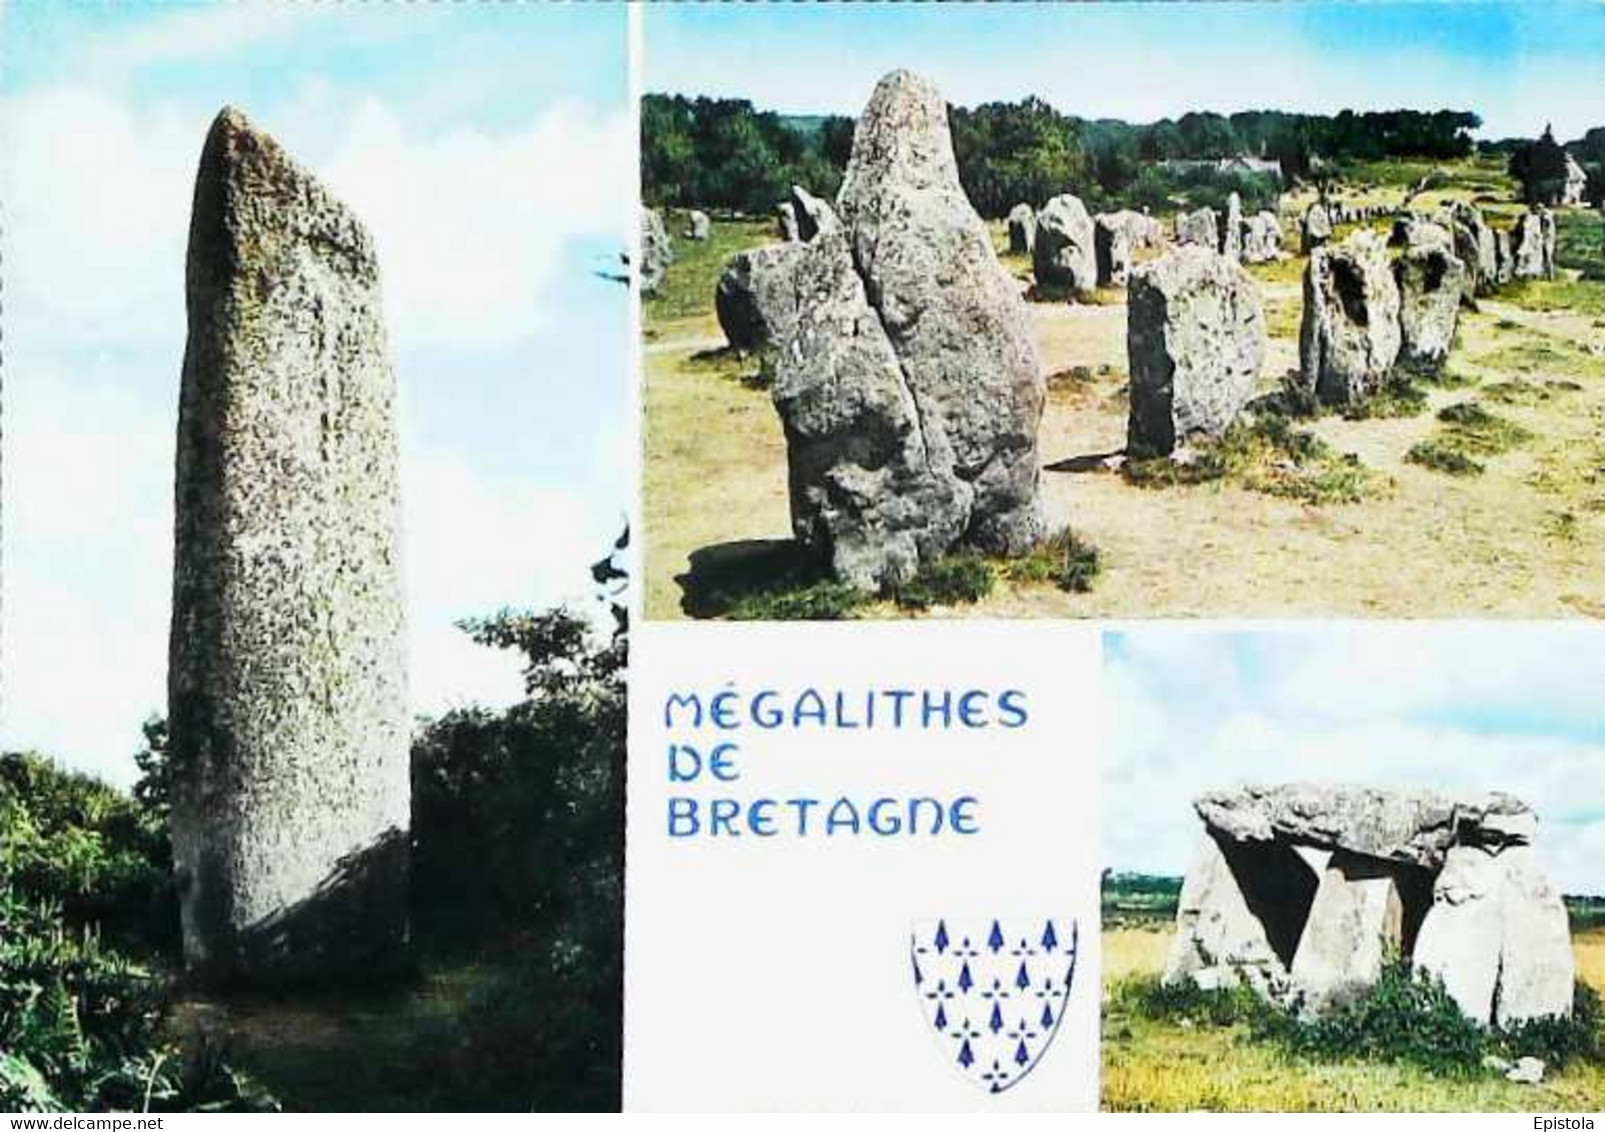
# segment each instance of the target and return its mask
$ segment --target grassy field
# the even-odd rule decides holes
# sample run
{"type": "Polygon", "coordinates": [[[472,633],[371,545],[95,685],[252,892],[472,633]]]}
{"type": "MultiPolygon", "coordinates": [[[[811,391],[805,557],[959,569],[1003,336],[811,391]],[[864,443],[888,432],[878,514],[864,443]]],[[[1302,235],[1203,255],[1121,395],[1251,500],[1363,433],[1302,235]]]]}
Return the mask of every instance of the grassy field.
{"type": "MultiPolygon", "coordinates": [[[[1104,986],[1102,1104],[1111,1111],[1597,1111],[1605,1090],[1605,1066],[1576,1064],[1551,1075],[1539,1086],[1517,1085],[1491,1073],[1469,1079],[1438,1077],[1404,1066],[1374,1063],[1314,1063],[1291,1058],[1274,1047],[1251,1040],[1242,1025],[1216,1027],[1159,1022],[1119,1008],[1110,992],[1121,980],[1156,975],[1162,968],[1171,935],[1169,928],[1125,928],[1105,931],[1101,937],[1104,986]]],[[[1580,978],[1605,992],[1605,929],[1590,929],[1574,936],[1580,978]]]]}
{"type": "MultiPolygon", "coordinates": [[[[1605,261],[1599,217],[1582,209],[1559,213],[1565,278],[1515,286],[1463,314],[1447,380],[1421,387],[1422,396],[1359,420],[1329,414],[1278,437],[1242,436],[1228,474],[1196,479],[1132,477],[1110,470],[1103,459],[1123,450],[1127,408],[1124,302],[1028,304],[1049,395],[1040,432],[1044,504],[1052,526],[1069,526],[1099,551],[1103,571],[1089,592],[1068,592],[1047,583],[1002,581],[981,602],[930,609],[923,615],[1000,617],[1289,616],[1568,618],[1605,616],[1605,398],[1605,261]],[[1468,457],[1475,470],[1440,457],[1467,443],[1439,414],[1464,415],[1467,401],[1509,423],[1503,448],[1468,457]]],[[[771,222],[715,222],[715,240],[701,246],[678,238],[682,220],[669,218],[678,254],[663,295],[645,305],[645,461],[646,611],[654,619],[696,615],[699,580],[717,564],[788,554],[790,531],[783,435],[767,393],[747,380],[756,364],[726,354],[712,309],[713,279],[731,251],[775,238],[771,222]]],[[[1251,268],[1261,285],[1271,338],[1259,390],[1271,394],[1296,365],[1302,258],[1251,268]]],[[[1443,184],[1416,200],[1505,197],[1495,214],[1514,214],[1510,185],[1490,161],[1444,168],[1443,184]]],[[[1432,167],[1390,162],[1363,170],[1344,193],[1394,204],[1432,167]]],[[[855,616],[907,615],[888,603],[870,603],[855,616]]],[[[1003,257],[1025,288],[1030,270],[1023,257],[1003,257]]]]}

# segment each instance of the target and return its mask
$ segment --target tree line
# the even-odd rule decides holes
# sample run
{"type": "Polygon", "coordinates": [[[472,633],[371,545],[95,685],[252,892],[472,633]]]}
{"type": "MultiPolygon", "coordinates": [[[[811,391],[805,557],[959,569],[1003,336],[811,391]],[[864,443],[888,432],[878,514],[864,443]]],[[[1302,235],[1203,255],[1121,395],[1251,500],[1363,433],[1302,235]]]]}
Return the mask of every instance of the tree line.
{"type": "MultiPolygon", "coordinates": [[[[1357,112],[1317,115],[1257,110],[1230,114],[1196,112],[1147,124],[1068,116],[1037,97],[949,109],[961,180],[977,210],[996,218],[1021,201],[1039,206],[1056,193],[1073,192],[1095,207],[1162,206],[1178,194],[1189,199],[1219,197],[1236,188],[1252,204],[1283,187],[1275,177],[1251,170],[1220,170],[1176,163],[1209,163],[1239,156],[1278,162],[1285,177],[1306,177],[1319,166],[1392,157],[1459,158],[1472,153],[1479,116],[1463,110],[1357,112]]],[[[851,150],[853,119],[844,116],[790,117],[755,108],[749,100],[650,94],[643,98],[641,124],[643,194],[649,205],[709,208],[764,215],[797,183],[820,195],[834,195],[851,150]]]]}

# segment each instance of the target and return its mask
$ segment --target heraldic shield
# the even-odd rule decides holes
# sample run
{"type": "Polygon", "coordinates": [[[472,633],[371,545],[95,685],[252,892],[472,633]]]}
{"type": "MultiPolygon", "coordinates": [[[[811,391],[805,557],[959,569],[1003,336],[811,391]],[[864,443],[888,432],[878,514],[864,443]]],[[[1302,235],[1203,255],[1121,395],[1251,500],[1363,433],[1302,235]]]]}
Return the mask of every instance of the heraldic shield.
{"type": "Polygon", "coordinates": [[[1077,926],[1075,920],[942,920],[916,922],[911,935],[912,976],[924,1015],[949,1063],[990,1093],[999,1094],[1017,1085],[1040,1063],[1060,1028],[1073,984],[1077,955],[1077,926]]]}

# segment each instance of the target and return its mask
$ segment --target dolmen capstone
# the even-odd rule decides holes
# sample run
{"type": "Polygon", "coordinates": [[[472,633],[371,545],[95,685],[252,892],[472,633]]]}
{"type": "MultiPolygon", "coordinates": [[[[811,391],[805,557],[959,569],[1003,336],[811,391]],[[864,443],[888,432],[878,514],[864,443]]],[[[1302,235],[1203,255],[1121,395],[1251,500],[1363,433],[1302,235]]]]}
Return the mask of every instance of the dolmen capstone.
{"type": "Polygon", "coordinates": [[[1518,279],[1545,279],[1554,277],[1556,229],[1553,213],[1539,205],[1521,216],[1512,234],[1512,276],[1518,279]]]}
{"type": "Polygon", "coordinates": [[[1034,246],[1036,223],[1035,212],[1029,204],[1022,202],[1011,209],[1007,219],[1007,223],[1010,253],[1017,255],[1031,255],[1034,246]]]}
{"type": "Polygon", "coordinates": [[[1300,367],[1292,389],[1304,402],[1336,406],[1356,405],[1390,382],[1401,344],[1399,292],[1383,239],[1374,230],[1358,229],[1341,242],[1317,247],[1311,254],[1303,277],[1303,308],[1299,343],[1300,367]]]}
{"type": "Polygon", "coordinates": [[[1128,358],[1131,377],[1127,453],[1138,457],[1167,455],[1192,438],[1218,439],[1229,427],[1252,396],[1268,345],[1262,298],[1253,279],[1239,263],[1211,249],[1189,243],[1135,268],[1128,282],[1128,358]]]}
{"type": "Polygon", "coordinates": [[[708,240],[711,236],[711,220],[706,212],[694,209],[689,211],[687,218],[687,226],[684,232],[685,238],[699,242],[708,240]]]}
{"type": "Polygon", "coordinates": [[[1397,365],[1413,374],[1430,375],[1441,372],[1453,343],[1466,272],[1465,264],[1454,254],[1452,237],[1448,229],[1424,220],[1404,227],[1404,251],[1392,264],[1400,302],[1400,342],[1397,365]]]}
{"type": "Polygon", "coordinates": [[[1240,195],[1234,191],[1228,195],[1225,212],[1220,229],[1220,252],[1233,261],[1240,261],[1242,256],[1242,231],[1243,215],[1240,195]]]}
{"type": "Polygon", "coordinates": [[[944,99],[931,83],[904,70],[882,78],[856,126],[852,150],[835,210],[822,206],[819,230],[803,243],[793,287],[798,303],[792,328],[775,353],[773,396],[786,435],[793,530],[800,542],[821,557],[840,581],[868,590],[909,580],[921,565],[961,546],[1009,555],[1027,552],[1042,537],[1037,439],[1045,389],[1022,295],[998,260],[988,231],[960,187],[944,99]]]}
{"type": "Polygon", "coordinates": [[[1503,792],[1463,798],[1349,785],[1297,784],[1250,786],[1204,794],[1193,805],[1205,828],[1200,850],[1182,886],[1174,938],[1164,972],[1166,983],[1190,981],[1206,989],[1246,985],[1268,999],[1314,1013],[1362,994],[1379,978],[1387,956],[1397,954],[1441,979],[1466,1016],[1486,1026],[1571,1013],[1575,966],[1565,904],[1539,868],[1532,846],[1538,818],[1525,803],[1503,792]]]}
{"type": "Polygon", "coordinates": [[[1189,213],[1178,213],[1175,219],[1175,241],[1179,244],[1194,244],[1218,251],[1221,246],[1220,226],[1215,209],[1206,206],[1189,213]]]}
{"type": "Polygon", "coordinates": [[[674,253],[662,215],[658,210],[642,206],[641,211],[641,242],[640,265],[641,293],[645,296],[655,295],[661,287],[669,266],[674,261],[674,253]]]}
{"type": "Polygon", "coordinates": [[[1032,252],[1034,275],[1039,286],[1065,290],[1074,295],[1090,293],[1098,284],[1094,224],[1082,201],[1068,192],[1051,198],[1037,214],[1032,252]]]}
{"type": "Polygon", "coordinates": [[[177,427],[174,571],[168,694],[173,783],[171,828],[186,963],[196,978],[213,983],[362,977],[393,969],[406,944],[410,727],[405,660],[395,380],[388,356],[375,245],[355,215],[239,111],[225,107],[210,128],[199,163],[189,236],[186,281],[189,319],[177,427]]]}
{"type": "Polygon", "coordinates": [[[1301,248],[1304,253],[1308,254],[1331,239],[1333,234],[1333,221],[1326,205],[1317,200],[1307,208],[1301,222],[1301,248]]]}

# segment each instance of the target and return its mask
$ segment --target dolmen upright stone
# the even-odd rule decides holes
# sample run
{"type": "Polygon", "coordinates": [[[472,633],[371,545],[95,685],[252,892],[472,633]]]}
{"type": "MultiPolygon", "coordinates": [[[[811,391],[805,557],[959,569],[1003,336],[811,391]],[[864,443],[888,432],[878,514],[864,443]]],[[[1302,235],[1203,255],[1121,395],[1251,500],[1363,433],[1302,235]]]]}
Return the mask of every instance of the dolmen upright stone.
{"type": "Polygon", "coordinates": [[[803,245],[793,289],[798,301],[793,328],[776,353],[773,398],[786,434],[793,529],[800,542],[820,556],[838,579],[866,591],[909,580],[923,564],[962,546],[1008,555],[1027,553],[1042,537],[1037,438],[1045,390],[1023,298],[996,256],[988,229],[970,206],[958,179],[944,99],[932,84],[903,70],[882,78],[859,121],[835,213],[824,210],[819,231],[803,245]]]}
{"type": "Polygon", "coordinates": [[[1466,272],[1465,264],[1454,254],[1452,236],[1447,229],[1424,221],[1407,228],[1404,251],[1392,264],[1400,302],[1400,344],[1397,365],[1413,374],[1432,375],[1442,371],[1454,338],[1466,272]]]}
{"type": "Polygon", "coordinates": [[[1384,241],[1375,231],[1364,229],[1353,232],[1341,243],[1322,246],[1312,251],[1303,278],[1303,309],[1299,343],[1300,365],[1293,390],[1305,401],[1337,406],[1358,404],[1389,383],[1400,348],[1400,298],[1384,241]]]}
{"type": "Polygon", "coordinates": [[[168,689],[172,786],[172,839],[186,966],[203,983],[277,983],[380,974],[401,961],[408,935],[409,716],[405,657],[395,380],[387,352],[376,249],[360,220],[242,113],[225,107],[209,130],[196,177],[187,259],[188,334],[182,372],[177,435],[174,570],[168,689]]]}
{"type": "Polygon", "coordinates": [[[1234,191],[1228,195],[1225,212],[1220,229],[1220,252],[1233,261],[1240,261],[1242,257],[1242,231],[1243,215],[1240,195],[1234,191]]]}
{"type": "Polygon", "coordinates": [[[1218,251],[1221,246],[1221,233],[1217,214],[1214,209],[1206,206],[1188,213],[1177,214],[1175,221],[1175,241],[1179,244],[1194,244],[1218,251]]]}
{"type": "Polygon", "coordinates": [[[795,279],[803,244],[799,241],[768,245],[733,255],[720,275],[715,288],[715,310],[718,322],[732,348],[745,353],[762,354],[778,347],[788,336],[794,324],[796,312],[795,279]]]}
{"type": "Polygon", "coordinates": [[[1128,355],[1131,378],[1127,452],[1135,456],[1165,456],[1193,438],[1219,439],[1252,397],[1268,344],[1262,299],[1254,281],[1238,262],[1200,245],[1183,245],[1133,270],[1128,285],[1128,355]]]}
{"type": "Polygon", "coordinates": [[[1023,202],[1016,205],[1009,213],[1007,223],[1010,253],[1016,255],[1028,255],[1032,253],[1035,241],[1036,220],[1035,213],[1029,204],[1023,202]]]}
{"type": "Polygon", "coordinates": [[[1304,254],[1308,255],[1316,248],[1325,244],[1333,237],[1333,221],[1326,205],[1317,200],[1307,208],[1301,223],[1301,248],[1304,254]]]}
{"type": "Polygon", "coordinates": [[[641,293],[645,296],[655,295],[660,289],[674,258],[672,246],[662,215],[658,210],[642,206],[641,212],[641,258],[640,269],[641,293]]]}
{"type": "Polygon", "coordinates": [[[1539,206],[1527,212],[1519,218],[1512,237],[1512,276],[1517,279],[1545,279],[1553,277],[1555,268],[1555,224],[1553,215],[1549,210],[1539,206]]]}
{"type": "Polygon", "coordinates": [[[1037,215],[1033,246],[1033,263],[1035,279],[1039,286],[1066,290],[1073,295],[1087,294],[1096,288],[1098,280],[1094,224],[1083,203],[1074,194],[1061,194],[1048,201],[1037,215]]]}
{"type": "Polygon", "coordinates": [[[1275,786],[1249,786],[1202,795],[1193,805],[1205,828],[1201,851],[1184,882],[1164,980],[1215,988],[1247,985],[1267,999],[1315,1014],[1364,994],[1379,979],[1388,956],[1396,954],[1442,980],[1466,1016],[1485,1026],[1570,1014],[1575,968],[1564,903],[1538,867],[1532,846],[1538,819],[1525,803],[1502,792],[1463,798],[1358,786],[1299,783],[1275,786]]]}
{"type": "Polygon", "coordinates": [[[687,226],[684,232],[685,238],[700,242],[710,240],[712,227],[710,218],[705,211],[694,209],[687,214],[687,226]]]}

